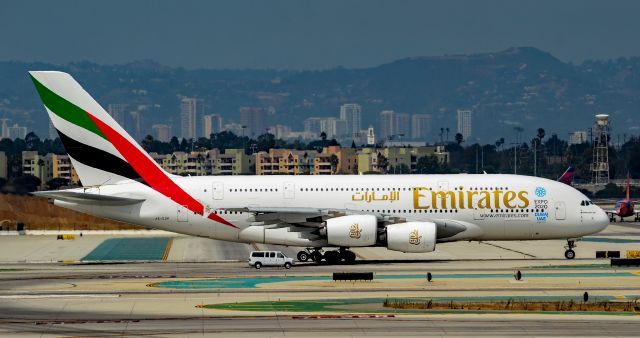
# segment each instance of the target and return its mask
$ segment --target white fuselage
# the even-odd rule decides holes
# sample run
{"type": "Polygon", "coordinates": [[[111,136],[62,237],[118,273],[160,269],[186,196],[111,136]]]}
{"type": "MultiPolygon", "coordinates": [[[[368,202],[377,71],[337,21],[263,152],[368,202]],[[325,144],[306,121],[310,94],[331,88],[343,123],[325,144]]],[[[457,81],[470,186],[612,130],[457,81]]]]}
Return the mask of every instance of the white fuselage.
{"type": "MultiPolygon", "coordinates": [[[[216,222],[202,215],[193,213],[152,189],[137,182],[129,182],[92,188],[80,188],[75,190],[114,196],[145,199],[143,203],[133,206],[95,206],[56,201],[58,205],[94,215],[172,232],[238,242],[250,242],[241,233],[252,225],[251,214],[245,212],[229,211],[228,208],[312,208],[336,210],[348,210],[413,220],[436,221],[456,221],[464,224],[468,229],[445,240],[522,240],[574,238],[601,231],[608,225],[608,216],[596,205],[580,205],[588,198],[570,186],[554,181],[533,177],[510,175],[475,175],[459,174],[451,175],[270,176],[235,176],[179,177],[174,179],[179,186],[204,205],[206,212],[215,212],[236,227],[216,222]]],[[[288,244],[276,239],[265,239],[265,243],[288,244]]]]}

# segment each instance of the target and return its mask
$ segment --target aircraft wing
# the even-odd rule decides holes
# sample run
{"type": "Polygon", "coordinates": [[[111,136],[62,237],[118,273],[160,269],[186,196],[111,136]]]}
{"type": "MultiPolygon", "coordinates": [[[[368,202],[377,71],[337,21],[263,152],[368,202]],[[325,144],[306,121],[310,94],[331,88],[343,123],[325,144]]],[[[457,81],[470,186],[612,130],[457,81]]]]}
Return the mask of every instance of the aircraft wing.
{"type": "Polygon", "coordinates": [[[313,228],[320,228],[324,226],[324,221],[331,218],[349,215],[374,215],[380,223],[387,225],[412,221],[429,221],[435,223],[437,227],[437,235],[439,239],[450,237],[466,230],[470,224],[464,222],[446,219],[428,219],[410,216],[404,217],[398,217],[381,213],[363,211],[359,210],[345,209],[301,208],[290,207],[244,207],[240,208],[223,208],[223,210],[250,213],[254,215],[248,221],[257,222],[262,222],[266,225],[270,225],[276,227],[299,226],[313,228]]]}
{"type": "Polygon", "coordinates": [[[118,206],[131,205],[143,202],[145,199],[137,199],[122,197],[103,195],[98,194],[69,191],[59,191],[49,191],[33,192],[32,194],[36,196],[68,202],[82,204],[94,204],[118,206]]]}

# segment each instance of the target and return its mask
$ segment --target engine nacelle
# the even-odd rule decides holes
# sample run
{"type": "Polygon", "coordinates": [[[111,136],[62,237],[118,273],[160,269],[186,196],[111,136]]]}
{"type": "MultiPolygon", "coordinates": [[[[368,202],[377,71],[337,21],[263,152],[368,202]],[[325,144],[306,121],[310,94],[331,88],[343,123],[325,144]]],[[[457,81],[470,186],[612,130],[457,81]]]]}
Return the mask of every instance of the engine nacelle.
{"type": "Polygon", "coordinates": [[[332,218],[326,221],[326,230],[327,240],[329,245],[349,247],[371,246],[375,244],[377,240],[377,218],[373,215],[349,215],[332,218]]]}
{"type": "Polygon", "coordinates": [[[387,248],[391,250],[413,253],[418,253],[431,252],[435,250],[436,240],[436,224],[429,222],[407,222],[405,223],[391,224],[386,227],[387,237],[387,248]]]}

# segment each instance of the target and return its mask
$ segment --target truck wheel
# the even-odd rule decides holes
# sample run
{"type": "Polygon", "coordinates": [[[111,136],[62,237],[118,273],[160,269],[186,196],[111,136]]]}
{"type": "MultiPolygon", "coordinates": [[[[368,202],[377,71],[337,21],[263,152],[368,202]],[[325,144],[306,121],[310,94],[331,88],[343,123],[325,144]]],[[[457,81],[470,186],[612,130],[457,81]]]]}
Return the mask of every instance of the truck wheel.
{"type": "Polygon", "coordinates": [[[290,269],[292,265],[290,264],[292,263],[286,262],[284,265],[285,269],[290,269]]]}
{"type": "Polygon", "coordinates": [[[260,262],[256,262],[255,264],[255,268],[257,269],[261,269],[262,265],[260,262]]]}

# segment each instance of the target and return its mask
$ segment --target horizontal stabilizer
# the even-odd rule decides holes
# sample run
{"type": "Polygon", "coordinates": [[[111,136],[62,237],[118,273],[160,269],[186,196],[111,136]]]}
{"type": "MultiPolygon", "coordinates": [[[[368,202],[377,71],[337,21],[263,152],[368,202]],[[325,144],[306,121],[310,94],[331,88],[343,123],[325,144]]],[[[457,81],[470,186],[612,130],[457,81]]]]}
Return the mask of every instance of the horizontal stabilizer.
{"type": "Polygon", "coordinates": [[[43,197],[72,203],[96,205],[107,205],[116,206],[131,205],[143,202],[145,199],[137,199],[113,196],[95,194],[70,191],[66,191],[51,191],[33,192],[32,194],[39,197],[43,197]]]}

